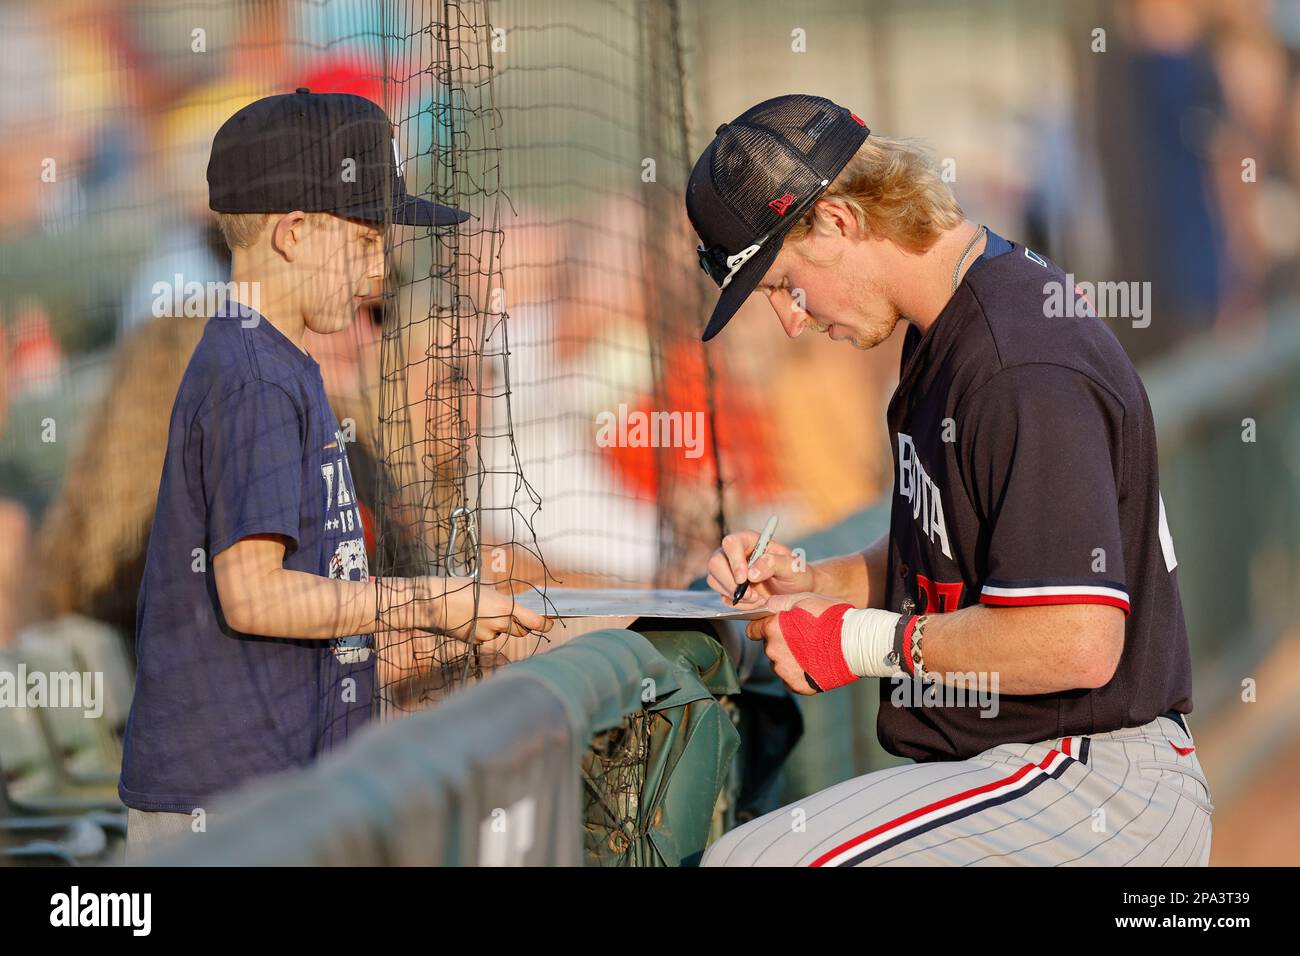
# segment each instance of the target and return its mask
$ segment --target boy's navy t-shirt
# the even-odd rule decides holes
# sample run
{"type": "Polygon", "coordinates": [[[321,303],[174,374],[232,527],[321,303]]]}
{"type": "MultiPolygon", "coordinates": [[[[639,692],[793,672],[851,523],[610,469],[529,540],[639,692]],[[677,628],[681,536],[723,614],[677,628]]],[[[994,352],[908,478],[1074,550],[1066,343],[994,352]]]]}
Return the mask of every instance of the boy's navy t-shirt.
{"type": "Polygon", "coordinates": [[[287,539],[284,568],[338,579],[369,580],[363,529],[340,427],[326,396],[318,364],[258,313],[231,302],[210,319],[183,377],[171,415],[167,449],[137,608],[137,680],[125,737],[119,794],[126,805],[140,810],[190,812],[216,794],[259,776],[305,765],[370,719],[375,666],[368,639],[310,640],[260,637],[233,631],[225,622],[215,588],[212,559],[244,536],[273,533],[287,539]]]}

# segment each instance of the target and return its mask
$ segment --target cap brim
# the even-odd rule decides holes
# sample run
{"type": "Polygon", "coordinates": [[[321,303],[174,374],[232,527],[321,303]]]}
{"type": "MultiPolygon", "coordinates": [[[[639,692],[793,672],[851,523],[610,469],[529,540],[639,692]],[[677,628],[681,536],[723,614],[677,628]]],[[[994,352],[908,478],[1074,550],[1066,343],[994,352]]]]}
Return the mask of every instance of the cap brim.
{"type": "Polygon", "coordinates": [[[436,226],[451,225],[463,222],[471,218],[469,213],[406,194],[399,202],[394,210],[392,221],[399,224],[418,226],[436,226]]]}
{"type": "Polygon", "coordinates": [[[366,222],[379,223],[390,222],[394,224],[429,227],[452,225],[466,221],[471,214],[413,196],[403,194],[391,210],[387,210],[381,205],[364,206],[341,211],[339,215],[366,222]]]}
{"type": "Polygon", "coordinates": [[[774,237],[749,260],[733,277],[721,294],[702,336],[702,341],[707,342],[719,334],[743,303],[756,289],[777,257],[783,244],[783,237],[774,237]]]}

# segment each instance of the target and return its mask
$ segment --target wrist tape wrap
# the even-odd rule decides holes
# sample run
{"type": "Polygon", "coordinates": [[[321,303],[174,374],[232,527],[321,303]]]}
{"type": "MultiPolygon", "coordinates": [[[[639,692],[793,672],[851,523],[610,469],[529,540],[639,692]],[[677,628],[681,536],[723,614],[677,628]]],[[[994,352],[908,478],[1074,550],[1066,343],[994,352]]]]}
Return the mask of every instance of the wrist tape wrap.
{"type": "Polygon", "coordinates": [[[779,613],[779,624],[787,645],[815,688],[824,691],[850,683],[858,678],[849,668],[842,651],[842,622],[844,614],[852,609],[852,605],[844,603],[835,605],[816,617],[804,609],[796,607],[779,613]]]}

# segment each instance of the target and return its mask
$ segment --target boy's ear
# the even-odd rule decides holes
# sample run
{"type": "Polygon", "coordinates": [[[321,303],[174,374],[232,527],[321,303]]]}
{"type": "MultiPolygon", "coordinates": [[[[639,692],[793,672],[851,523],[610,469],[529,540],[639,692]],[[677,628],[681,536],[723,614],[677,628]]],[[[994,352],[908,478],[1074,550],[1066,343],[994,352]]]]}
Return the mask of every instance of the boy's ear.
{"type": "Polygon", "coordinates": [[[272,248],[287,261],[295,261],[299,245],[303,240],[307,226],[307,214],[299,209],[278,218],[274,225],[271,238],[272,248]]]}

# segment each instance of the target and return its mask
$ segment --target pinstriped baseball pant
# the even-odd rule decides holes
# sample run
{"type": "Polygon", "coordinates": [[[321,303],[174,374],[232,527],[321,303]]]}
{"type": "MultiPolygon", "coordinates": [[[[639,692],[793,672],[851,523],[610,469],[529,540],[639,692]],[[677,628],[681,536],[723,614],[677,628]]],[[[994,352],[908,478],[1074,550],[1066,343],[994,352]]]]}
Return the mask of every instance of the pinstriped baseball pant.
{"type": "Polygon", "coordinates": [[[1058,738],[1040,743],[999,745],[965,761],[914,764],[887,769],[838,784],[727,832],[706,851],[702,865],[850,866],[893,865],[939,866],[1002,865],[1205,866],[1210,856],[1212,802],[1190,735],[1175,721],[1160,716],[1144,726],[1084,737],[1058,738]]]}

